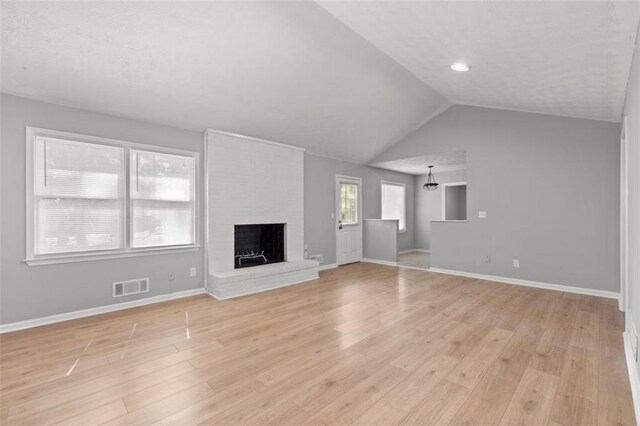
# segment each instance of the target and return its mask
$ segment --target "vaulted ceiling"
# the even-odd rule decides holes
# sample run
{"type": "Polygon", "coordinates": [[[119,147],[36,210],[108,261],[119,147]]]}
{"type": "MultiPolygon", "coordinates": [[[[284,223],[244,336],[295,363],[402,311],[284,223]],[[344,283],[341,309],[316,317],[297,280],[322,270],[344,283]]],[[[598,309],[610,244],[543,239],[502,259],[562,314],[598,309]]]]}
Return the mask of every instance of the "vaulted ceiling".
{"type": "Polygon", "coordinates": [[[311,152],[363,163],[402,137],[446,102],[442,96],[313,2],[8,2],[2,1],[2,92],[49,102],[200,131],[209,127],[273,140],[307,148],[311,152]]]}
{"type": "Polygon", "coordinates": [[[19,96],[198,131],[210,127],[305,147],[311,152],[365,164],[452,103],[459,103],[614,121],[619,121],[631,61],[640,8],[638,2],[320,2],[133,2],[2,2],[2,91],[19,96]],[[470,61],[472,70],[461,74],[448,69],[452,61],[470,61]]]}
{"type": "Polygon", "coordinates": [[[433,1],[395,2],[391,1],[329,2],[319,3],[356,32],[393,58],[453,103],[619,122],[634,49],[640,9],[640,1],[433,1]],[[453,72],[449,66],[456,61],[471,64],[471,71],[464,73],[453,72]]]}

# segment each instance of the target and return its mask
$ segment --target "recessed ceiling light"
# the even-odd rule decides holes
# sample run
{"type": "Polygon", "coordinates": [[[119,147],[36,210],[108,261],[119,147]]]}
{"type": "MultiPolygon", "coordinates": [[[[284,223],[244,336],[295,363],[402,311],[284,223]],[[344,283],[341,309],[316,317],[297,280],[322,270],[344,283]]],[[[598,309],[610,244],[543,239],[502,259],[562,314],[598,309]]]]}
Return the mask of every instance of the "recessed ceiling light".
{"type": "Polygon", "coordinates": [[[470,65],[463,63],[455,63],[451,65],[451,69],[452,69],[459,72],[465,72],[469,70],[471,68],[470,65]]]}

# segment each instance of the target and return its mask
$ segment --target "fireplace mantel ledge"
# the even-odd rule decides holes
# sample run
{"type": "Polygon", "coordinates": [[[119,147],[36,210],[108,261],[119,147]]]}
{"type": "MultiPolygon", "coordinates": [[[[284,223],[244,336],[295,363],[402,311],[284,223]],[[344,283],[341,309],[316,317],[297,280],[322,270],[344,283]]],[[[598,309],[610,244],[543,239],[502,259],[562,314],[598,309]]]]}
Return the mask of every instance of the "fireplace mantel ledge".
{"type": "Polygon", "coordinates": [[[269,264],[242,268],[221,272],[211,272],[210,274],[220,283],[230,282],[253,278],[258,278],[306,269],[319,268],[319,262],[311,260],[298,260],[296,261],[289,261],[269,264]]]}

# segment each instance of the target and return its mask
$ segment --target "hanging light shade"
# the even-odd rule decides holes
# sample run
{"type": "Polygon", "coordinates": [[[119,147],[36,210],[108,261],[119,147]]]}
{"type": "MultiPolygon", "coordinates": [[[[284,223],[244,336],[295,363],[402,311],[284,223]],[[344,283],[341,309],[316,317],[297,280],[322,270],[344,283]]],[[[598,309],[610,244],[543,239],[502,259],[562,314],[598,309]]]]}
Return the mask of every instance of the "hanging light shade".
{"type": "Polygon", "coordinates": [[[427,167],[429,167],[429,171],[427,181],[423,186],[423,189],[428,191],[432,191],[437,189],[439,185],[435,180],[434,175],[433,177],[432,170],[433,166],[431,165],[427,167]]]}

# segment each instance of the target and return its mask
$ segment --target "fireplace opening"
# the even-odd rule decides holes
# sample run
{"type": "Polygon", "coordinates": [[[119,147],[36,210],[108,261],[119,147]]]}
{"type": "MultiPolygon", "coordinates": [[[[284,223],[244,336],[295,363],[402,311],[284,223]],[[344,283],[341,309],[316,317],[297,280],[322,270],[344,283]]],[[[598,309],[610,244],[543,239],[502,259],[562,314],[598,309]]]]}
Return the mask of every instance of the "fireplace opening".
{"type": "Polygon", "coordinates": [[[250,224],[248,225],[235,225],[234,252],[234,265],[235,269],[262,265],[281,262],[285,262],[285,224],[250,224]]]}

